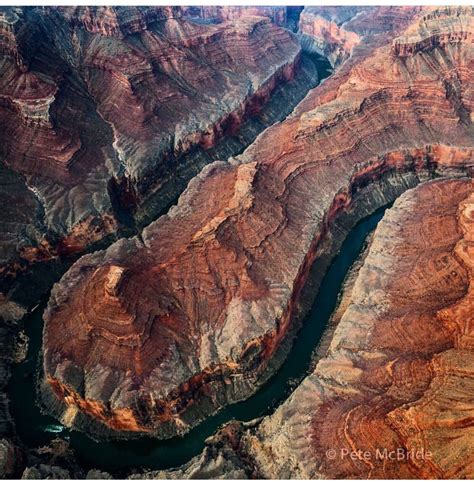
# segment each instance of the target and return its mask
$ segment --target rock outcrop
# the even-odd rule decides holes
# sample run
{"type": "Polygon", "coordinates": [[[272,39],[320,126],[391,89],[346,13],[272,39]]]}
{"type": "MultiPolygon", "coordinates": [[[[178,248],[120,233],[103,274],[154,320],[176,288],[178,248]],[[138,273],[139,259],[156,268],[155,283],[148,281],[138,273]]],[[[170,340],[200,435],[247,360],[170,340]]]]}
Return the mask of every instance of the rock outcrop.
{"type": "MultiPolygon", "coordinates": [[[[160,437],[181,433],[218,408],[252,394],[273,371],[282,355],[280,347],[297,325],[304,289],[313,261],[336,250],[345,233],[336,223],[340,213],[353,213],[354,223],[359,215],[356,200],[368,196],[364,214],[392,200],[405,189],[433,176],[472,174],[474,141],[471,113],[474,106],[473,73],[474,53],[469,36],[462,35],[401,58],[396,52],[397,30],[423,29],[429,15],[433,31],[440,21],[436,11],[402,8],[394,31],[367,37],[332,78],[310,93],[287,120],[267,130],[241,156],[209,165],[190,184],[175,208],[145,229],[140,237],[118,241],[106,250],[81,258],[54,288],[45,317],[43,398],[50,410],[66,424],[100,434],[128,436],[134,433],[151,433],[160,437]]],[[[468,17],[463,21],[452,20],[453,29],[470,24],[470,11],[452,10],[452,17],[468,17]]],[[[393,9],[374,9],[374,18],[394,18],[393,9]]]]}
{"type": "Polygon", "coordinates": [[[305,7],[300,16],[298,32],[301,40],[303,50],[310,52],[316,52],[327,57],[333,66],[337,68],[351,56],[353,49],[363,41],[364,37],[370,36],[375,37],[386,34],[388,32],[394,32],[406,25],[407,19],[420,8],[412,7],[365,7],[349,6],[347,7],[305,7]]]}
{"type": "Polygon", "coordinates": [[[7,478],[15,473],[17,462],[17,454],[18,450],[15,446],[10,440],[2,438],[0,441],[0,476],[2,479],[7,478]]]}
{"type": "Polygon", "coordinates": [[[300,15],[299,26],[298,30],[301,37],[303,47],[309,51],[315,51],[323,55],[328,58],[333,66],[337,66],[343,63],[350,55],[354,46],[360,43],[361,37],[355,32],[345,27],[345,23],[350,22],[356,16],[362,12],[366,11],[369,7],[357,7],[306,7],[300,15]]]}
{"type": "Polygon", "coordinates": [[[400,57],[408,57],[419,52],[429,51],[436,47],[442,47],[449,44],[454,45],[458,43],[473,43],[473,7],[445,7],[423,17],[419,24],[414,26],[406,31],[403,36],[397,39],[393,45],[393,50],[394,54],[400,57]]]}
{"type": "MultiPolygon", "coordinates": [[[[258,113],[278,86],[294,79],[300,60],[300,47],[294,35],[262,16],[228,14],[234,20],[213,24],[201,24],[188,19],[185,9],[177,7],[66,7],[26,8],[4,7],[0,13],[0,95],[2,183],[1,196],[8,198],[8,209],[1,213],[0,291],[12,299],[13,279],[36,263],[78,254],[114,236],[124,228],[134,228],[136,211],[150,196],[163,197],[163,202],[148,215],[155,215],[174,198],[196,170],[213,159],[205,153],[221,139],[236,135],[249,117],[258,113]],[[21,192],[21,202],[12,207],[21,192]],[[170,180],[177,180],[174,192],[170,180]]],[[[236,152],[246,144],[237,139],[233,139],[231,152],[236,152]]],[[[304,94],[300,89],[294,94],[296,103],[304,94]]],[[[316,79],[305,79],[311,87],[316,79]]]]}
{"type": "Polygon", "coordinates": [[[224,6],[209,5],[205,6],[193,7],[185,7],[184,13],[192,18],[197,18],[209,22],[219,22],[238,19],[244,16],[260,16],[269,18],[277,25],[286,27],[288,22],[288,14],[287,12],[289,7],[279,6],[234,6],[228,5],[224,6]]]}
{"type": "Polygon", "coordinates": [[[369,253],[350,292],[344,295],[349,300],[327,349],[320,353],[321,357],[314,370],[275,413],[265,419],[254,433],[249,433],[240,440],[263,477],[274,478],[389,478],[473,478],[472,446],[474,406],[471,399],[474,388],[473,344],[474,182],[470,179],[427,182],[401,196],[377,227],[369,253]]]}
{"type": "Polygon", "coordinates": [[[473,220],[474,182],[470,178],[429,181],[403,194],[380,222],[369,246],[347,276],[342,297],[323,339],[316,350],[312,372],[273,414],[250,424],[230,422],[207,441],[203,453],[178,469],[146,472],[140,477],[149,478],[204,478],[211,471],[220,478],[232,477],[238,472],[249,478],[359,479],[434,478],[472,478],[474,470],[471,459],[473,404],[472,336],[473,220]]]}

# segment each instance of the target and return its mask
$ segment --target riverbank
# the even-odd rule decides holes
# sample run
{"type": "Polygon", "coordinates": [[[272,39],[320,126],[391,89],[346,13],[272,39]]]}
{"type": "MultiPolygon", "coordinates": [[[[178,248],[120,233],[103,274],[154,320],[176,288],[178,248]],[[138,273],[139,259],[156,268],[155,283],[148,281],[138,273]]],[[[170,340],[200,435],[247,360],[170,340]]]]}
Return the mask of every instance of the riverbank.
{"type": "Polygon", "coordinates": [[[330,315],[336,302],[340,284],[353,261],[358,255],[358,249],[364,244],[367,233],[372,231],[383,215],[384,208],[355,227],[347,238],[325,277],[312,311],[306,320],[293,345],[291,356],[287,357],[278,373],[252,397],[247,400],[228,407],[216,415],[208,419],[185,436],[161,442],[151,439],[134,440],[123,442],[94,442],[83,434],[63,428],[51,417],[43,415],[35,402],[36,396],[33,386],[32,377],[41,345],[41,308],[36,310],[25,324],[30,343],[27,362],[16,367],[13,372],[13,379],[23,381],[20,385],[12,385],[11,395],[15,418],[21,419],[21,424],[16,427],[22,439],[32,447],[48,444],[58,436],[67,440],[75,453],[79,464],[87,469],[96,468],[110,471],[118,475],[129,475],[122,471],[129,467],[163,469],[181,465],[191,458],[199,454],[205,445],[205,440],[229,420],[248,421],[268,414],[291,393],[297,383],[307,372],[310,366],[311,355],[325,326],[325,317],[330,315]]]}

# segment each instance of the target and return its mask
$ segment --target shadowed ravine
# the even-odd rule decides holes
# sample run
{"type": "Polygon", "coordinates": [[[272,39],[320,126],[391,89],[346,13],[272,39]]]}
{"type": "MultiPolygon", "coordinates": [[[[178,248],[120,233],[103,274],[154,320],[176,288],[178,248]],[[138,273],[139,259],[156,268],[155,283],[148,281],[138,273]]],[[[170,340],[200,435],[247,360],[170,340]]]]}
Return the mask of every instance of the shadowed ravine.
{"type": "Polygon", "coordinates": [[[81,433],[63,428],[51,417],[42,415],[36,403],[36,369],[39,362],[41,342],[43,303],[25,320],[25,330],[30,340],[28,356],[25,362],[13,368],[10,389],[11,408],[19,436],[28,446],[35,447],[47,443],[56,437],[58,433],[69,440],[80,462],[85,466],[105,469],[118,474],[134,467],[147,467],[157,469],[174,467],[184,463],[203,449],[206,438],[213,434],[222,424],[234,419],[248,421],[272,412],[278,404],[287,398],[295,386],[295,381],[299,381],[306,375],[311,363],[312,354],[336,305],[341,286],[348,271],[358,256],[369,233],[374,230],[384,213],[386,206],[360,222],[351,230],[325,276],[313,305],[294,342],[291,351],[280,369],[256,394],[244,401],[230,406],[206,420],[183,437],[162,441],[146,438],[138,440],[114,442],[96,442],[81,433]]]}

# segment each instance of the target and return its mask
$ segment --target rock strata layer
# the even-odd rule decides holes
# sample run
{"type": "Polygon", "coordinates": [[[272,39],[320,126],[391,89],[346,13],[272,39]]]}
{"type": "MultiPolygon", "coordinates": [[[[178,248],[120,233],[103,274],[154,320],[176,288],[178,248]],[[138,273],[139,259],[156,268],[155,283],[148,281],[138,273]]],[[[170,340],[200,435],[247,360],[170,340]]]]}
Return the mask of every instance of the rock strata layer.
{"type": "Polygon", "coordinates": [[[256,431],[243,437],[241,441],[264,477],[327,478],[473,478],[472,450],[474,406],[472,400],[474,385],[473,345],[474,185],[472,180],[447,180],[426,183],[402,195],[378,226],[369,253],[350,293],[345,294],[349,299],[329,346],[313,371],[277,411],[261,423],[256,431]]]}
{"type": "MultiPolygon", "coordinates": [[[[174,209],[145,229],[140,237],[122,240],[103,251],[81,258],[54,288],[45,316],[43,397],[48,407],[65,424],[100,434],[127,436],[134,433],[150,433],[162,437],[183,432],[219,407],[250,395],[269,376],[269,362],[276,359],[283,341],[293,329],[301,309],[301,295],[314,260],[326,253],[327,246],[344,234],[333,230],[338,215],[351,210],[358,193],[382,183],[383,189],[372,188],[371,210],[392,199],[385,192],[397,192],[434,175],[472,174],[474,140],[471,113],[474,106],[474,53],[469,34],[472,30],[472,12],[467,9],[442,10],[401,8],[394,31],[365,38],[353,51],[351,59],[320,87],[312,91],[287,120],[268,129],[238,158],[210,164],[192,181],[174,209]],[[398,46],[414,33],[437,32],[448,24],[456,34],[400,57],[398,46]]],[[[374,9],[374,19],[394,18],[393,9],[374,9]]]]}
{"type": "Polygon", "coordinates": [[[300,17],[298,30],[302,40],[302,44],[305,49],[311,51],[315,51],[327,57],[331,62],[333,66],[337,66],[343,63],[350,55],[354,46],[360,43],[362,37],[344,24],[349,23],[353,18],[367,10],[369,7],[305,7],[300,17]]]}
{"type": "MultiPolygon", "coordinates": [[[[187,182],[193,171],[188,166],[197,160],[186,154],[200,149],[205,152],[223,138],[234,136],[249,117],[258,113],[278,86],[293,79],[300,62],[300,46],[295,36],[258,13],[258,9],[233,13],[219,10],[222,22],[215,24],[198,23],[190,19],[186,10],[178,7],[69,7],[25,8],[5,7],[0,10],[0,146],[2,177],[1,196],[8,201],[8,208],[1,213],[0,246],[0,289],[5,295],[11,290],[14,278],[35,263],[78,253],[117,233],[123,226],[133,224],[134,211],[152,194],[159,196],[164,185],[168,197],[174,198],[179,192],[170,193],[168,183],[175,177],[187,182]]],[[[202,155],[201,165],[211,160],[202,155]]]]}
{"type": "Polygon", "coordinates": [[[371,36],[376,38],[390,32],[394,32],[406,25],[407,20],[420,8],[410,7],[364,7],[350,6],[346,7],[305,7],[300,16],[298,33],[304,51],[316,52],[327,57],[334,67],[338,67],[350,57],[355,47],[364,42],[364,38],[371,36]]]}
{"type": "Polygon", "coordinates": [[[288,11],[289,7],[279,6],[266,7],[266,6],[209,6],[191,7],[185,7],[185,13],[192,18],[210,22],[219,22],[238,19],[244,16],[261,16],[269,18],[277,25],[286,27],[288,22],[288,11]]]}

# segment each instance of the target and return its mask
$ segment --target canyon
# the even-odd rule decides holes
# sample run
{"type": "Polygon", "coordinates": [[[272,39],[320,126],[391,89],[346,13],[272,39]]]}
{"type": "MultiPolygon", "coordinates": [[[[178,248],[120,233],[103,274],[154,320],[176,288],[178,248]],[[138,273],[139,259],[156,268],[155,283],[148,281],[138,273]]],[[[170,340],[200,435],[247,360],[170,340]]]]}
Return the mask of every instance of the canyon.
{"type": "Polygon", "coordinates": [[[200,477],[212,472],[216,459],[221,461],[217,474],[235,477],[318,479],[470,479],[474,470],[471,454],[473,433],[472,418],[473,362],[472,351],[473,221],[474,184],[472,179],[463,178],[455,180],[436,180],[424,183],[400,196],[378,225],[368,251],[357,270],[347,279],[342,298],[330,324],[330,331],[318,347],[313,370],[277,410],[254,427],[231,422],[210,440],[204,452],[179,470],[168,472],[151,472],[147,476],[176,478],[200,477]],[[419,209],[428,204],[429,210],[419,209]]]}
{"type": "Polygon", "coordinates": [[[6,52],[2,92],[5,123],[3,181],[9,208],[1,215],[13,220],[0,238],[7,247],[2,317],[13,322],[25,314],[27,304],[16,301],[11,288],[31,265],[66,254],[95,250],[80,257],[53,287],[44,316],[40,393],[43,405],[63,426],[83,431],[96,439],[150,437],[164,439],[184,434],[216,412],[257,392],[282,365],[327,270],[350,230],[363,218],[398,198],[378,226],[366,254],[346,284],[341,301],[318,348],[309,373],[275,412],[248,423],[229,422],[208,439],[203,452],[178,469],[138,473],[138,477],[391,478],[470,478],[474,473],[468,457],[472,439],[472,354],[471,311],[472,248],[474,60],[472,7],[308,7],[301,11],[297,35],[284,28],[289,13],[283,9],[197,8],[124,9],[80,7],[50,10],[46,20],[38,10],[3,12],[2,52],[6,52]],[[337,71],[307,94],[286,119],[260,132],[244,152],[223,150],[196,163],[195,150],[210,151],[271,102],[279,83],[292,83],[306,55],[316,53],[325,55],[337,71]],[[62,33],[33,59],[25,57],[35,39],[35,29],[24,30],[26,17],[40,28],[62,33]],[[181,176],[183,185],[191,179],[175,206],[158,216],[169,203],[168,187],[181,176]],[[377,448],[405,453],[403,461],[373,457],[377,448]],[[47,54],[67,45],[61,61],[52,65],[47,54]],[[101,251],[94,249],[107,238],[120,238],[101,251]],[[18,233],[29,233],[20,245],[11,246],[18,233]],[[15,194],[28,209],[13,209],[15,194]],[[424,454],[422,459],[405,456],[412,451],[424,454]],[[370,455],[351,457],[347,454],[361,451],[370,455]]]}
{"type": "MultiPolygon", "coordinates": [[[[220,406],[247,396],[266,378],[266,367],[289,332],[311,264],[321,252],[325,235],[338,212],[349,209],[357,187],[385,176],[412,178],[472,166],[471,70],[459,68],[453,79],[452,66],[472,61],[469,37],[459,34],[446,43],[420,52],[403,47],[422,40],[409,32],[387,44],[353,67],[341,83],[342,70],[303,100],[289,119],[265,131],[240,157],[207,165],[191,182],[173,209],[143,230],[140,237],[121,240],[107,249],[80,259],[54,288],[45,316],[43,397],[58,416],[55,400],[62,401],[61,420],[68,426],[89,416],[88,431],[99,421],[98,431],[151,432],[160,437],[180,433],[220,406]],[[387,56],[393,65],[386,68],[387,56]]],[[[422,17],[419,24],[442,31],[449,13],[422,17]]],[[[466,25],[473,18],[466,13],[466,25]]]]}
{"type": "Polygon", "coordinates": [[[317,58],[303,54],[295,35],[280,26],[295,21],[291,8],[268,8],[116,7],[1,7],[0,12],[0,40],[2,83],[0,87],[1,132],[0,197],[4,208],[0,214],[0,327],[2,337],[0,412],[2,441],[0,459],[3,474],[17,471],[23,456],[11,439],[17,439],[6,392],[12,363],[22,363],[30,348],[22,326],[26,314],[34,309],[72,262],[82,254],[108,245],[114,240],[138,231],[170,206],[189,181],[205,164],[240,152],[266,127],[284,118],[318,81],[317,58]]]}
{"type": "Polygon", "coordinates": [[[470,179],[425,183],[401,196],[379,224],[368,255],[349,293],[348,306],[342,312],[328,348],[324,350],[314,370],[279,409],[245,442],[265,477],[334,478],[471,478],[474,470],[471,454],[473,433],[472,418],[473,363],[472,324],[473,211],[474,185],[470,179]],[[420,210],[420,206],[428,205],[430,210],[420,210]]]}
{"type": "Polygon", "coordinates": [[[285,116],[317,81],[314,67],[301,57],[301,49],[295,36],[266,17],[253,15],[245,10],[229,15],[230,20],[209,24],[194,23],[180,7],[135,8],[131,7],[11,8],[5,7],[0,18],[2,63],[1,112],[2,177],[6,178],[4,193],[18,203],[20,191],[22,205],[2,211],[1,289],[8,299],[22,306],[36,303],[22,298],[22,284],[35,264],[56,263],[58,259],[77,256],[94,247],[132,232],[165,209],[207,162],[236,153],[252,141],[261,129],[285,116]],[[280,92],[284,106],[274,107],[256,124],[246,122],[262,111],[275,91],[280,92]],[[280,88],[286,84],[290,87],[288,92],[280,88]]]}

